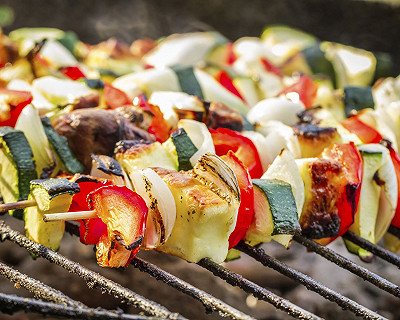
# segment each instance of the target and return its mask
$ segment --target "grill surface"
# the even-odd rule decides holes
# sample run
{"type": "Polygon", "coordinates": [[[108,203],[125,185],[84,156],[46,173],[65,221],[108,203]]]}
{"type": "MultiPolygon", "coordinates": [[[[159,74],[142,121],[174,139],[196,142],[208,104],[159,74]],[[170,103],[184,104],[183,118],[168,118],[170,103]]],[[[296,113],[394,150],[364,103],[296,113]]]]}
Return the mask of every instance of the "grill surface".
{"type": "MultiPolygon", "coordinates": [[[[139,317],[124,313],[121,309],[111,311],[87,307],[84,303],[72,299],[61,292],[23,274],[1,262],[0,264],[0,274],[15,284],[18,288],[22,287],[33,293],[35,299],[25,299],[5,294],[0,294],[0,310],[5,313],[20,310],[33,313],[41,313],[69,318],[96,319],[137,319],[139,317]]],[[[167,308],[132,291],[97,273],[88,269],[69,259],[29,240],[18,232],[1,221],[0,226],[1,240],[9,240],[17,244],[36,256],[41,257],[67,270],[83,279],[89,288],[100,289],[102,294],[107,293],[97,306],[102,306],[104,301],[109,299],[108,294],[129,305],[133,305],[137,311],[145,313],[144,318],[153,317],[171,319],[186,319],[181,314],[170,312],[167,308]]],[[[302,284],[308,289],[317,293],[326,299],[335,303],[341,308],[349,310],[353,315],[368,319],[386,319],[385,315],[379,314],[336,292],[303,273],[294,269],[265,253],[263,249],[252,248],[241,242],[236,248],[261,263],[302,284]]],[[[207,313],[235,319],[254,319],[251,315],[233,308],[228,304],[179,278],[155,265],[140,258],[135,258],[132,263],[134,267],[165,283],[183,293],[201,302],[207,313]]],[[[320,317],[294,304],[259,285],[224,267],[216,264],[209,259],[204,259],[197,264],[210,271],[216,276],[252,295],[257,298],[268,302],[277,309],[283,311],[294,318],[303,319],[321,319],[320,317]]],[[[395,296],[399,297],[400,290],[398,286],[384,279],[331,250],[317,244],[299,235],[294,238],[310,249],[339,265],[362,277],[395,296]]],[[[280,319],[286,317],[283,312],[276,312],[265,313],[263,319],[280,319]]],[[[359,244],[368,246],[384,255],[392,256],[386,250],[362,241],[359,244]]],[[[127,276],[115,270],[102,269],[100,273],[116,273],[121,280],[127,276]]],[[[69,225],[68,231],[73,234],[77,232],[74,226],[69,225]]],[[[76,242],[72,245],[81,246],[77,239],[69,239],[76,242]]],[[[398,259],[391,257],[395,265],[398,259]]],[[[157,294],[152,294],[148,297],[152,299],[157,294]]],[[[182,309],[178,307],[177,311],[183,314],[182,309]]],[[[338,275],[345,271],[339,270],[338,275]]]]}

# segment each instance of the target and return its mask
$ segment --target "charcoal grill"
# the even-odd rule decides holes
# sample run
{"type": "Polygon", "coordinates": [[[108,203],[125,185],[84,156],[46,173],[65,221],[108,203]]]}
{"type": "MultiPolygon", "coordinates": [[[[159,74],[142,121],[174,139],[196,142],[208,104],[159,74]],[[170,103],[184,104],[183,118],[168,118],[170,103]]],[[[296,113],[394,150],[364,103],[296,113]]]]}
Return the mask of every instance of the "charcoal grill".
{"type": "MultiPolygon", "coordinates": [[[[186,319],[183,315],[179,314],[179,310],[170,310],[158,303],[148,299],[96,272],[82,266],[73,260],[73,257],[66,257],[28,239],[19,232],[8,226],[3,219],[0,223],[0,235],[2,241],[10,241],[36,256],[47,260],[83,279],[90,288],[99,289],[104,293],[115,297],[125,303],[135,306],[140,315],[134,315],[126,313],[121,310],[110,310],[89,307],[81,302],[74,300],[57,290],[20,272],[0,261],[0,274],[14,283],[17,287],[22,287],[34,294],[34,298],[22,298],[18,296],[0,293],[0,311],[4,313],[12,313],[20,310],[30,313],[37,313],[75,319],[186,319]]],[[[383,316],[327,287],[321,283],[281,262],[277,259],[269,255],[261,248],[251,247],[241,241],[235,248],[261,263],[266,267],[271,268],[303,285],[308,289],[337,304],[340,308],[350,311],[355,315],[365,319],[387,319],[383,316]]],[[[134,267],[169,286],[201,302],[205,308],[205,312],[218,314],[224,317],[235,319],[255,319],[252,316],[236,309],[223,301],[175,276],[156,265],[137,257],[131,263],[134,267]]],[[[237,287],[258,299],[266,301],[278,309],[297,319],[321,319],[318,314],[314,314],[300,307],[221,265],[215,263],[209,259],[203,259],[197,265],[210,271],[214,276],[222,279],[231,285],[237,287]]],[[[323,246],[298,234],[293,239],[312,251],[378,287],[396,298],[400,298],[400,287],[383,278],[330,249],[323,246]]],[[[344,237],[371,251],[377,256],[396,267],[400,269],[400,257],[349,232],[344,237]]],[[[67,230],[70,234],[77,235],[78,231],[77,226],[72,223],[67,223],[67,230]]]]}
{"type": "MultiPolygon", "coordinates": [[[[118,0],[111,1],[101,0],[94,5],[83,1],[78,6],[71,0],[54,0],[51,6],[47,0],[32,0],[26,13],[16,16],[15,24],[5,28],[5,32],[24,26],[52,26],[64,29],[75,29],[85,42],[98,42],[115,35],[126,42],[145,35],[154,38],[175,32],[214,27],[232,39],[243,36],[257,36],[264,25],[270,23],[282,23],[301,28],[323,39],[351,44],[371,50],[391,52],[395,58],[400,54],[397,38],[400,9],[376,3],[365,5],[363,1],[331,0],[294,0],[254,1],[253,5],[247,2],[243,11],[243,2],[230,0],[202,1],[202,9],[193,1],[135,1],[130,4],[132,10],[142,10],[142,18],[150,20],[145,22],[132,19],[126,1],[118,0]],[[71,21],[80,22],[71,27],[71,21]],[[227,15],[227,8],[233,13],[227,15]],[[196,23],[188,24],[192,19],[196,23]]],[[[152,295],[143,296],[135,292],[139,289],[125,287],[113,280],[127,275],[116,270],[100,269],[93,271],[77,263],[73,254],[66,257],[31,241],[9,224],[14,224],[11,217],[5,216],[0,222],[0,251],[5,245],[22,251],[21,256],[32,254],[40,258],[29,263],[37,264],[44,259],[83,279],[89,288],[101,290],[104,294],[101,300],[90,306],[70,297],[56,289],[57,279],[53,279],[52,287],[10,266],[18,263],[11,258],[5,263],[0,260],[0,274],[14,284],[31,292],[23,297],[0,292],[0,314],[23,311],[29,314],[40,314],[65,318],[88,319],[184,319],[184,308],[168,308],[159,302],[152,301],[152,295]],[[135,315],[120,309],[108,310],[106,301],[113,298],[135,307],[135,315]]],[[[250,312],[243,312],[231,306],[236,301],[229,297],[236,292],[233,288],[222,298],[214,296],[176,276],[174,272],[165,270],[168,263],[155,264],[136,257],[130,266],[158,280],[160,291],[169,286],[184,305],[188,301],[199,301],[204,307],[204,313],[211,313],[211,319],[220,316],[235,319],[254,319],[250,312]]],[[[252,248],[242,242],[236,248],[242,252],[244,257],[250,257],[262,264],[265,272],[271,268],[337,305],[337,315],[345,319],[352,315],[367,319],[385,319],[385,314],[371,310],[357,302],[366,293],[361,293],[359,299],[351,299],[329,288],[316,280],[273,257],[260,248],[252,248]],[[342,313],[341,309],[350,310],[342,313]]],[[[265,288],[263,284],[248,280],[244,276],[208,259],[203,259],[198,264],[199,271],[209,272],[211,281],[221,279],[261,301],[266,301],[281,312],[263,315],[265,319],[279,319],[286,314],[299,319],[320,319],[322,311],[312,313],[265,288]]],[[[394,306],[399,305],[400,290],[399,286],[361,266],[360,264],[298,234],[294,238],[294,242],[310,251],[333,263],[337,265],[338,275],[348,271],[354,274],[358,282],[366,281],[394,298],[394,306]]],[[[349,232],[343,236],[373,253],[393,269],[400,268],[400,258],[377,245],[372,244],[349,232]]],[[[26,2],[21,0],[3,0],[4,4],[26,9],[26,2]]],[[[76,226],[68,223],[68,231],[76,236],[76,226]]],[[[396,234],[397,230],[390,229],[391,234],[396,234]]],[[[400,65],[396,65],[396,72],[399,72],[400,65]]],[[[75,238],[75,246],[81,246],[75,238]]]]}

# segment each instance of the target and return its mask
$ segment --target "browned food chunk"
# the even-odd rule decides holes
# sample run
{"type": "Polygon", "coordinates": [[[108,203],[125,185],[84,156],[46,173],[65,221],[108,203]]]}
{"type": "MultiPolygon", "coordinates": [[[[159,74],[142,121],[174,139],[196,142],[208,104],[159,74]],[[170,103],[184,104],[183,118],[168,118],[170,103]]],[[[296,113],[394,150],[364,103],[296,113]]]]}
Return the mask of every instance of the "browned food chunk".
{"type": "MultiPolygon", "coordinates": [[[[216,102],[210,102],[208,109],[208,113],[205,120],[206,125],[211,129],[216,129],[220,127],[230,129],[236,131],[242,131],[244,123],[243,124],[243,119],[238,112],[231,109],[222,103],[216,102]]],[[[207,103],[205,103],[206,109],[207,107],[207,103]]]]}
{"type": "Polygon", "coordinates": [[[112,156],[114,149],[116,143],[121,140],[134,140],[155,141],[154,136],[137,127],[132,123],[117,112],[112,110],[96,109],[77,109],[56,119],[52,124],[57,133],[68,138],[68,145],[79,161],[84,165],[87,172],[91,169],[91,153],[112,156]]]}
{"type": "Polygon", "coordinates": [[[91,93],[85,96],[81,97],[80,98],[78,102],[72,107],[75,109],[89,108],[93,108],[99,106],[100,100],[100,94],[96,91],[92,91],[91,93]]]}
{"type": "Polygon", "coordinates": [[[317,239],[327,237],[332,237],[337,236],[340,226],[340,220],[338,212],[338,204],[345,188],[347,183],[342,165],[337,160],[317,159],[308,163],[305,169],[308,173],[303,172],[302,176],[305,178],[305,186],[307,189],[303,210],[300,219],[300,224],[304,235],[310,238],[317,239]]]}
{"type": "Polygon", "coordinates": [[[310,157],[314,157],[321,153],[324,149],[332,144],[332,143],[340,141],[340,136],[336,128],[330,127],[321,127],[313,124],[303,123],[298,125],[293,126],[294,132],[298,138],[301,150],[301,157],[304,158],[310,157]]]}
{"type": "Polygon", "coordinates": [[[142,129],[147,131],[151,123],[153,116],[153,114],[137,106],[125,106],[114,109],[114,110],[119,113],[125,118],[136,125],[138,127],[142,129]]]}

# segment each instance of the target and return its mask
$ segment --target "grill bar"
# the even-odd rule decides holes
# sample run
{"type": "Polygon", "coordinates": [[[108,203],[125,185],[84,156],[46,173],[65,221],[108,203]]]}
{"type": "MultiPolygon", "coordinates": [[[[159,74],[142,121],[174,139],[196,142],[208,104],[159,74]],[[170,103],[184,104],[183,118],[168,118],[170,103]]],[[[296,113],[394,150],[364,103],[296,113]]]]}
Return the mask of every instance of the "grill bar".
{"type": "Polygon", "coordinates": [[[220,265],[208,258],[204,258],[198,262],[198,265],[210,271],[214,274],[233,286],[237,286],[248,293],[252,294],[257,298],[268,302],[275,306],[278,309],[282,310],[286,312],[293,317],[300,319],[321,319],[321,318],[293,304],[287,300],[278,296],[264,288],[263,288],[239,275],[220,265]]]}
{"type": "Polygon", "coordinates": [[[30,240],[5,224],[4,221],[0,220],[0,230],[1,240],[9,240],[24,248],[30,252],[60,266],[84,279],[90,288],[97,288],[138,308],[150,315],[166,319],[185,319],[177,313],[172,313],[162,306],[137,294],[129,289],[125,288],[111,280],[104,277],[99,274],[88,269],[75,262],[70,260],[46,247],[30,240]]]}
{"type": "MultiPolygon", "coordinates": [[[[174,288],[200,301],[208,312],[216,311],[223,316],[231,317],[233,319],[253,319],[253,318],[241,312],[209,294],[193,286],[173,275],[163,270],[156,266],[137,257],[132,260],[131,264],[143,272],[147,273],[158,280],[160,280],[174,288]]],[[[79,236],[79,230],[77,225],[70,222],[66,224],[66,231],[72,235],[76,235],[79,236]]]]}
{"type": "Polygon", "coordinates": [[[46,285],[39,281],[35,279],[31,278],[24,274],[3,263],[0,262],[0,274],[12,282],[19,286],[24,288],[30,292],[34,293],[35,298],[51,302],[73,307],[86,307],[83,303],[76,301],[65,295],[61,292],[51,287],[46,285]]]}
{"type": "Polygon", "coordinates": [[[397,297],[400,297],[400,287],[381,277],[363,267],[358,265],[350,260],[340,255],[332,250],[317,243],[316,242],[306,238],[302,235],[296,234],[294,237],[295,241],[303,245],[312,251],[320,255],[330,261],[347,270],[369,282],[373,284],[384,291],[388,292],[397,297]]]}
{"type": "Polygon", "coordinates": [[[297,271],[283,263],[265,253],[264,249],[258,248],[258,249],[250,246],[242,241],[235,247],[235,248],[250,256],[264,265],[271,268],[300,283],[308,289],[317,293],[326,299],[334,302],[344,309],[347,309],[359,316],[363,317],[365,319],[386,319],[381,316],[359,304],[348,298],[330,289],[308,276],[298,271],[297,271]]]}
{"type": "Polygon", "coordinates": [[[167,284],[181,292],[182,292],[200,301],[204,306],[208,312],[217,311],[223,316],[228,316],[234,319],[245,319],[249,320],[253,318],[243,313],[228,305],[220,300],[205,292],[191,285],[169,273],[161,269],[154,265],[139,258],[135,257],[131,263],[134,267],[138,268],[140,271],[145,272],[157,279],[162,281],[167,284]]]}
{"type": "Polygon", "coordinates": [[[63,317],[76,319],[97,320],[110,320],[114,319],[123,320],[133,320],[156,319],[162,319],[160,318],[148,317],[136,315],[132,315],[124,314],[120,311],[111,311],[99,308],[94,309],[86,307],[82,308],[64,305],[51,302],[46,302],[34,299],[0,293],[0,311],[4,313],[13,313],[22,310],[26,312],[34,312],[46,315],[62,316],[63,317]]]}
{"type": "Polygon", "coordinates": [[[352,232],[348,231],[342,237],[350,241],[364,249],[367,250],[371,252],[375,255],[385,260],[386,261],[391,263],[399,268],[400,268],[400,257],[393,253],[362,238],[358,236],[352,232]]]}

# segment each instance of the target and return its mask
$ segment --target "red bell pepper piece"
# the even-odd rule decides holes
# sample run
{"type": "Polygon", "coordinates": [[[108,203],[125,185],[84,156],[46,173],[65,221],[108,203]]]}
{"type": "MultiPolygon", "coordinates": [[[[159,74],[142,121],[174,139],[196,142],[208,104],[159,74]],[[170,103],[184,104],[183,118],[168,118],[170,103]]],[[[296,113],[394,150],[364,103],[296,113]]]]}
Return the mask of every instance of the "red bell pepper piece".
{"type": "Polygon", "coordinates": [[[267,71],[272,73],[280,77],[282,77],[283,76],[279,68],[275,66],[266,59],[264,58],[260,58],[261,62],[264,66],[267,71]]]}
{"type": "Polygon", "coordinates": [[[119,186],[114,185],[101,187],[89,193],[87,200],[90,209],[95,210],[100,219],[107,225],[107,234],[104,234],[100,237],[96,254],[99,265],[113,267],[122,267],[128,265],[139,250],[140,245],[144,238],[144,234],[148,211],[147,205],[141,196],[124,186],[119,186]]]}
{"type": "MultiPolygon", "coordinates": [[[[102,180],[90,177],[80,176],[76,182],[77,182],[80,188],[80,192],[74,195],[68,212],[85,211],[89,210],[86,199],[89,193],[100,187],[113,184],[107,180],[102,180]]],[[[80,224],[79,230],[80,234],[80,239],[81,243],[88,245],[89,243],[94,245],[98,243],[99,239],[103,233],[107,232],[107,227],[105,223],[99,218],[79,220],[80,224]]]]}
{"type": "Polygon", "coordinates": [[[155,105],[149,103],[144,95],[139,95],[133,100],[133,104],[140,107],[144,110],[151,113],[153,116],[151,123],[147,131],[152,134],[156,137],[156,140],[160,142],[165,142],[169,138],[170,134],[170,127],[168,123],[164,118],[164,116],[159,107],[155,105]]]}
{"type": "Polygon", "coordinates": [[[235,53],[233,49],[233,42],[229,42],[228,44],[227,42],[226,48],[227,52],[226,53],[226,62],[228,65],[232,65],[236,60],[237,58],[235,53]]]}
{"type": "Polygon", "coordinates": [[[245,101],[242,96],[236,88],[232,80],[228,74],[223,70],[219,70],[214,76],[215,79],[224,87],[229,91],[238,97],[243,101],[245,102],[245,101]]]}
{"type": "Polygon", "coordinates": [[[239,208],[238,213],[236,225],[234,230],[231,234],[229,238],[229,248],[231,248],[238,244],[241,239],[243,239],[253,219],[254,215],[254,193],[250,175],[247,169],[234,153],[230,150],[226,155],[220,156],[230,167],[234,172],[236,176],[240,190],[240,197],[241,199],[239,208]]]}
{"type": "Polygon", "coordinates": [[[67,77],[72,80],[78,80],[82,78],[86,78],[85,74],[84,74],[78,66],[70,66],[68,67],[64,67],[60,69],[61,73],[65,75],[67,77]]]}
{"type": "Polygon", "coordinates": [[[291,96],[289,94],[297,93],[300,101],[303,103],[306,109],[313,106],[313,102],[316,96],[318,89],[318,85],[314,82],[307,76],[301,76],[297,82],[290,86],[282,90],[278,95],[285,95],[289,97],[291,96]]]}
{"type": "MultiPolygon", "coordinates": [[[[337,160],[342,165],[345,173],[345,177],[348,181],[348,183],[345,187],[337,203],[338,213],[340,220],[340,227],[337,238],[347,232],[347,231],[354,221],[354,217],[357,210],[360,196],[362,176],[363,173],[362,158],[357,148],[353,142],[346,144],[333,144],[322,152],[321,158],[337,160]]],[[[322,243],[326,244],[336,239],[336,237],[322,240],[322,243]]]]}
{"type": "Polygon", "coordinates": [[[362,142],[366,144],[371,143],[379,143],[383,138],[379,132],[374,128],[361,121],[357,115],[351,117],[340,122],[346,129],[352,133],[356,134],[362,142]]]}
{"type": "Polygon", "coordinates": [[[126,105],[132,105],[132,102],[124,92],[118,89],[107,83],[104,83],[104,88],[103,93],[105,104],[112,109],[113,109],[126,105]]]}
{"type": "Polygon", "coordinates": [[[30,92],[24,91],[8,90],[10,89],[0,88],[0,97],[1,105],[5,105],[0,110],[0,126],[7,126],[14,127],[20,114],[25,106],[32,102],[33,97],[30,92]],[[9,110],[2,110],[5,106],[9,110]]]}
{"type": "Polygon", "coordinates": [[[253,179],[262,177],[263,172],[260,157],[256,148],[253,142],[248,138],[244,136],[238,132],[225,128],[220,128],[216,129],[209,129],[215,146],[216,154],[220,156],[227,154],[229,150],[232,150],[235,154],[243,163],[247,167],[251,177],[253,179]]]}

